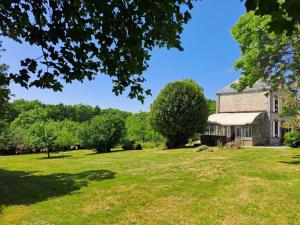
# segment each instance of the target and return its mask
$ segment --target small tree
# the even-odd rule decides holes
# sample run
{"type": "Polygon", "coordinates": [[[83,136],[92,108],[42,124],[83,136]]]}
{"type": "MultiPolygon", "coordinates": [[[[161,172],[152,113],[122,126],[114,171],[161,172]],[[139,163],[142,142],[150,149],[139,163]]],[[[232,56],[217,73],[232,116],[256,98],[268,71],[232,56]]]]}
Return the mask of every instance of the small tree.
{"type": "Polygon", "coordinates": [[[140,112],[130,116],[126,119],[127,137],[130,140],[145,142],[159,142],[163,141],[164,138],[157,132],[151,127],[149,120],[149,113],[145,112],[140,112]]]}
{"type": "Polygon", "coordinates": [[[89,124],[85,126],[84,135],[83,135],[86,139],[84,143],[90,147],[96,148],[97,153],[104,152],[110,152],[111,148],[118,144],[125,135],[126,134],[125,121],[122,117],[122,115],[117,113],[105,113],[105,114],[94,117],[89,124]]]}
{"type": "Polygon", "coordinates": [[[23,129],[24,135],[24,139],[25,147],[29,149],[39,150],[43,150],[46,149],[47,151],[48,158],[50,158],[50,151],[56,148],[57,147],[56,143],[57,133],[58,124],[55,122],[44,122],[38,121],[30,126],[27,130],[23,129]]]}
{"type": "Polygon", "coordinates": [[[64,148],[68,148],[71,146],[79,145],[80,142],[79,137],[79,130],[81,125],[80,123],[69,120],[65,120],[59,122],[60,129],[57,132],[56,144],[63,150],[64,148]]]}
{"type": "Polygon", "coordinates": [[[168,148],[172,148],[185,145],[190,137],[197,132],[203,132],[206,126],[208,115],[208,106],[202,90],[193,80],[183,80],[167,84],[163,90],[161,91],[151,107],[150,120],[151,124],[155,130],[161,133],[167,140],[166,144],[168,148]]]}

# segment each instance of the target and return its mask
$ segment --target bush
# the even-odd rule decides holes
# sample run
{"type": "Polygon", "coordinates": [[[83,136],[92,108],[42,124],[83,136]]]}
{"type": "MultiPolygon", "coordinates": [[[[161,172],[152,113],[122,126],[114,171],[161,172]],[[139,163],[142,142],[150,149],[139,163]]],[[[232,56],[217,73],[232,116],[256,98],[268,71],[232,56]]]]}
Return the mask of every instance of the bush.
{"type": "Polygon", "coordinates": [[[135,150],[142,150],[142,145],[138,143],[134,146],[135,150]]]}
{"type": "Polygon", "coordinates": [[[225,146],[224,148],[227,150],[230,150],[241,149],[242,145],[240,141],[235,141],[233,142],[228,142],[225,146]]]}
{"type": "Polygon", "coordinates": [[[193,80],[184,80],[167,84],[164,89],[160,92],[158,96],[151,106],[150,118],[150,122],[153,128],[164,136],[167,140],[166,144],[168,148],[174,148],[184,146],[195,133],[200,133],[204,131],[206,126],[208,114],[208,106],[202,90],[193,80]]]}
{"type": "Polygon", "coordinates": [[[122,148],[124,150],[134,150],[135,141],[130,140],[126,140],[123,145],[122,148]]]}
{"type": "Polygon", "coordinates": [[[134,143],[136,142],[132,140],[126,140],[123,145],[122,148],[124,150],[142,150],[142,145],[138,143],[134,143]]]}
{"type": "Polygon", "coordinates": [[[96,148],[97,153],[104,152],[110,152],[112,147],[116,146],[125,135],[126,131],[125,124],[125,120],[120,113],[105,113],[102,115],[96,116],[92,119],[90,123],[86,124],[83,132],[83,136],[86,140],[83,142],[89,147],[96,148]]]}
{"type": "Polygon", "coordinates": [[[300,133],[299,131],[295,131],[293,132],[289,132],[284,135],[284,145],[294,148],[296,148],[300,146],[300,133]]]}
{"type": "Polygon", "coordinates": [[[193,150],[196,152],[200,152],[208,149],[208,146],[204,145],[200,145],[202,146],[199,146],[193,150]]]}

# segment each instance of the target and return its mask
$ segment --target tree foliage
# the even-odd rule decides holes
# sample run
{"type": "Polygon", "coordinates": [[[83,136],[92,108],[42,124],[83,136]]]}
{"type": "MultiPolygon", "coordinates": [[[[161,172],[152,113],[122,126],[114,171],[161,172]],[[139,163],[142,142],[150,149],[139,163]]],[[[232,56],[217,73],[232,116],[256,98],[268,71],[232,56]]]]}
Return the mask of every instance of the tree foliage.
{"type": "Polygon", "coordinates": [[[0,1],[0,34],[21,43],[25,42],[40,47],[42,56],[35,58],[27,58],[21,61],[21,70],[15,74],[10,74],[10,79],[26,88],[33,86],[44,88],[50,88],[56,91],[63,89],[62,80],[69,84],[75,80],[82,81],[86,79],[92,80],[99,73],[106,74],[111,77],[114,85],[113,92],[118,95],[122,93],[126,87],[130,87],[129,96],[143,101],[145,93],[150,94],[149,90],[143,91],[142,84],[145,80],[142,74],[147,68],[151,50],[156,46],[160,47],[175,48],[182,50],[180,36],[183,30],[183,25],[189,21],[192,7],[192,0],[130,1],[120,1],[116,0],[110,1],[87,0],[75,1],[55,1],[39,0],[33,1],[18,0],[14,1],[0,1]]]}
{"type": "Polygon", "coordinates": [[[160,92],[158,96],[151,106],[150,121],[154,129],[162,134],[167,140],[167,146],[170,148],[181,146],[187,143],[188,139],[195,133],[204,131],[207,122],[208,112],[208,106],[202,90],[193,80],[183,80],[182,81],[178,81],[167,84],[160,92]]]}
{"type": "Polygon", "coordinates": [[[271,16],[264,16],[262,17],[256,16],[252,11],[242,16],[236,25],[232,28],[232,33],[234,37],[240,45],[241,53],[241,57],[236,62],[234,66],[236,70],[241,70],[242,76],[239,81],[235,86],[238,90],[242,90],[249,86],[251,87],[257,80],[262,80],[269,84],[271,91],[276,91],[279,89],[286,89],[292,93],[296,93],[299,89],[300,85],[300,29],[298,25],[296,29],[290,36],[285,33],[278,34],[269,31],[269,23],[271,20],[271,16]]]}
{"type": "Polygon", "coordinates": [[[96,152],[109,152],[116,144],[120,143],[121,139],[126,135],[125,121],[121,114],[113,113],[107,113],[102,115],[94,117],[90,122],[85,124],[82,131],[82,137],[84,137],[84,145],[89,147],[96,148],[96,152]]]}
{"type": "Polygon", "coordinates": [[[209,112],[208,113],[209,115],[217,113],[216,112],[216,101],[214,100],[209,99],[207,100],[208,110],[209,112]]]}
{"type": "Polygon", "coordinates": [[[151,127],[149,119],[149,113],[147,112],[139,112],[128,117],[126,121],[127,135],[127,139],[134,141],[147,142],[161,142],[165,139],[162,136],[151,127]]]}
{"type": "MultiPolygon", "coordinates": [[[[8,86],[7,73],[8,67],[6,64],[0,63],[0,119],[4,117],[7,112],[8,101],[10,97],[10,91],[7,86],[8,86]]],[[[2,43],[0,40],[0,59],[1,57],[1,52],[5,51],[2,48],[2,43]]]]}
{"type": "Polygon", "coordinates": [[[270,30],[279,33],[287,32],[292,33],[300,23],[300,0],[244,0],[247,11],[254,11],[256,15],[263,16],[268,15],[272,18],[268,22],[269,27],[270,25],[270,30]]]}

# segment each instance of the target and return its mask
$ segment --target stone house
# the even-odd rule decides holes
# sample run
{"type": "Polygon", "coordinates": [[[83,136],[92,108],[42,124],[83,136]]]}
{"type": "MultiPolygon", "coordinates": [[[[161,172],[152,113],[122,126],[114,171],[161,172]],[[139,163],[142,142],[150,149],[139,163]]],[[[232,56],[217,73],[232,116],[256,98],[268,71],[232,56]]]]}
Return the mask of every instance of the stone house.
{"type": "Polygon", "coordinates": [[[275,93],[270,94],[266,91],[267,85],[261,81],[254,84],[252,88],[248,88],[242,92],[238,92],[229,85],[217,93],[217,105],[216,114],[210,115],[208,119],[208,125],[207,132],[203,135],[202,142],[205,144],[214,144],[221,141],[223,144],[230,141],[240,141],[244,146],[265,145],[281,145],[284,130],[281,127],[281,119],[279,114],[281,109],[282,102],[279,95],[275,93]]]}

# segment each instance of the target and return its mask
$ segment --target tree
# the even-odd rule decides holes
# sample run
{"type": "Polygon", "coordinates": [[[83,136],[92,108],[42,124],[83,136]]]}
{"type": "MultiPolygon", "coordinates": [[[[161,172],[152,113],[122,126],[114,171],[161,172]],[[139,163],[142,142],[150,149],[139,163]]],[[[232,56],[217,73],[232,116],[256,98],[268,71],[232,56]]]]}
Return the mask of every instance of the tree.
{"type": "Polygon", "coordinates": [[[118,144],[125,135],[126,134],[125,121],[121,114],[113,113],[107,113],[102,115],[96,116],[88,123],[84,127],[82,138],[83,137],[85,138],[84,142],[86,146],[90,147],[95,148],[98,153],[103,152],[110,152],[111,148],[118,144]]]}
{"type": "Polygon", "coordinates": [[[216,101],[215,100],[207,99],[207,103],[209,112],[209,115],[216,113],[216,101]]]}
{"type": "Polygon", "coordinates": [[[160,47],[175,48],[182,50],[180,36],[183,30],[183,25],[189,21],[192,7],[192,0],[130,1],[120,1],[116,0],[110,1],[87,0],[75,1],[56,1],[38,0],[34,1],[18,0],[16,1],[0,1],[0,31],[1,35],[12,39],[20,43],[26,42],[41,48],[41,56],[36,58],[27,58],[21,61],[21,70],[16,74],[10,74],[10,79],[26,88],[33,86],[44,88],[50,88],[56,91],[62,89],[62,80],[69,84],[74,80],[82,81],[86,78],[92,80],[99,72],[111,76],[114,85],[113,92],[117,95],[122,93],[126,87],[130,87],[129,97],[136,97],[142,102],[145,94],[150,94],[149,90],[144,91],[142,84],[145,80],[142,74],[147,68],[151,50],[156,46],[160,47]]]}
{"type": "Polygon", "coordinates": [[[268,23],[269,27],[270,25],[270,30],[279,33],[283,33],[287,31],[288,33],[292,33],[300,23],[300,0],[245,0],[245,4],[247,11],[254,11],[256,15],[263,16],[268,15],[272,17],[268,23]]]}
{"type": "MultiPolygon", "coordinates": [[[[7,73],[8,67],[6,64],[1,64],[0,62],[0,119],[4,116],[7,111],[8,103],[8,101],[10,97],[10,91],[8,87],[7,73]]],[[[2,43],[0,40],[0,59],[1,57],[1,52],[5,51],[2,48],[2,43]]]]}
{"type": "Polygon", "coordinates": [[[151,124],[155,130],[162,134],[167,140],[167,147],[172,148],[185,145],[188,141],[188,138],[192,137],[195,133],[204,131],[206,126],[208,114],[208,106],[202,90],[198,85],[198,84],[191,80],[181,80],[183,81],[178,81],[167,84],[160,92],[158,96],[151,106],[150,119],[151,124]]]}
{"type": "Polygon", "coordinates": [[[39,150],[47,150],[47,153],[49,159],[50,157],[50,152],[56,148],[57,147],[56,142],[58,131],[58,126],[57,122],[50,121],[48,122],[38,121],[30,125],[28,129],[23,131],[25,135],[24,140],[25,147],[28,149],[39,150]]]}
{"type": "Polygon", "coordinates": [[[11,104],[11,109],[12,107],[11,114],[12,120],[13,120],[19,116],[17,115],[19,115],[24,112],[35,109],[37,107],[41,107],[44,105],[38,100],[31,100],[31,101],[23,99],[15,99],[11,104]]]}
{"type": "Polygon", "coordinates": [[[14,150],[13,139],[13,135],[10,129],[9,124],[9,123],[3,120],[0,120],[0,152],[9,153],[10,153],[14,150]]]}
{"type": "Polygon", "coordinates": [[[158,142],[163,141],[163,137],[158,133],[154,131],[150,124],[149,117],[149,113],[145,112],[138,112],[140,113],[133,114],[128,117],[127,118],[126,123],[127,133],[127,137],[129,140],[145,142],[158,142]]]}
{"type": "Polygon", "coordinates": [[[284,122],[282,123],[282,127],[293,131],[297,131],[300,132],[300,118],[299,114],[300,110],[300,96],[297,94],[292,95],[289,93],[284,93],[283,98],[284,99],[283,104],[281,115],[284,119],[284,122]]]}
{"type": "Polygon", "coordinates": [[[37,107],[35,108],[30,110],[22,113],[12,122],[12,126],[26,129],[36,122],[38,121],[43,122],[45,122],[49,120],[50,119],[49,115],[49,111],[46,108],[42,107],[37,107]]]}
{"type": "Polygon", "coordinates": [[[256,16],[252,11],[242,16],[236,25],[232,28],[232,33],[234,37],[240,45],[242,55],[236,62],[234,66],[235,70],[241,70],[242,76],[237,84],[233,86],[239,90],[242,90],[249,86],[252,87],[255,82],[259,80],[262,80],[270,85],[270,91],[276,91],[285,89],[294,94],[298,92],[300,84],[300,29],[298,25],[297,28],[291,35],[286,35],[286,33],[278,34],[269,32],[269,23],[271,20],[270,16],[264,16],[262,17],[256,16]]]}
{"type": "Polygon", "coordinates": [[[80,123],[68,120],[64,120],[66,121],[62,121],[58,122],[60,127],[58,131],[57,132],[57,137],[55,142],[59,148],[64,149],[64,148],[68,148],[71,146],[75,146],[80,144],[79,132],[81,124],[80,123]]]}

